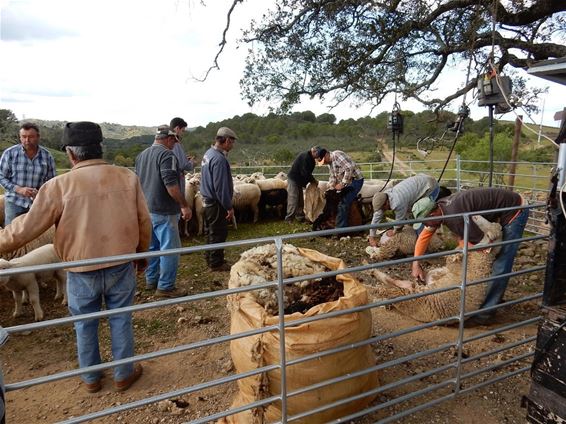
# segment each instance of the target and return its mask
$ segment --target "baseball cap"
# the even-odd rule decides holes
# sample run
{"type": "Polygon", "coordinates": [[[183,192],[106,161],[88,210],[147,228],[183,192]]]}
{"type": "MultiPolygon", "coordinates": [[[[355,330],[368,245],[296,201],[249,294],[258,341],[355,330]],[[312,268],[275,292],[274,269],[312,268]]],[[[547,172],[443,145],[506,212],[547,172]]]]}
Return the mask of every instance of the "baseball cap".
{"type": "Polygon", "coordinates": [[[218,129],[216,136],[218,137],[222,137],[231,138],[235,140],[237,139],[236,133],[234,131],[227,127],[222,127],[218,129]]]}
{"type": "Polygon", "coordinates": [[[61,141],[61,148],[64,152],[67,146],[88,146],[102,144],[103,138],[101,127],[94,122],[82,121],[80,122],[69,122],[65,125],[63,135],[61,141]]]}
{"type": "Polygon", "coordinates": [[[372,199],[372,204],[374,212],[382,208],[385,203],[387,200],[387,194],[386,194],[382,192],[378,192],[376,193],[375,193],[372,199]]]}
{"type": "Polygon", "coordinates": [[[317,147],[316,153],[316,157],[319,161],[323,160],[327,152],[327,150],[323,148],[317,147]]]}
{"type": "MultiPolygon", "coordinates": [[[[419,200],[413,204],[412,209],[412,214],[415,219],[423,218],[429,215],[429,214],[435,206],[435,202],[430,199],[428,196],[419,200]]],[[[412,225],[415,230],[419,229],[423,223],[416,223],[412,225]]]]}
{"type": "Polygon", "coordinates": [[[169,125],[160,125],[157,129],[156,131],[156,135],[167,136],[176,136],[176,134],[171,128],[169,125]]]}

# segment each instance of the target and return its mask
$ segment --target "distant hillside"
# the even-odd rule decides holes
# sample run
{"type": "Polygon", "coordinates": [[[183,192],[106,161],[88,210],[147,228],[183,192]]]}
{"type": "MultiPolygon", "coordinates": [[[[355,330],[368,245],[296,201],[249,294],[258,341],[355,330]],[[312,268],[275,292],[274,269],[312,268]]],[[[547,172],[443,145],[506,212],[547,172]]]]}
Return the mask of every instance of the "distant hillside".
{"type": "MultiPolygon", "coordinates": [[[[123,125],[115,123],[110,123],[104,122],[99,124],[102,129],[104,138],[121,140],[139,136],[154,134],[156,127],[132,126],[123,125]]],[[[31,119],[27,119],[25,120],[37,123],[40,127],[57,128],[61,128],[65,125],[66,121],[31,119]]]]}

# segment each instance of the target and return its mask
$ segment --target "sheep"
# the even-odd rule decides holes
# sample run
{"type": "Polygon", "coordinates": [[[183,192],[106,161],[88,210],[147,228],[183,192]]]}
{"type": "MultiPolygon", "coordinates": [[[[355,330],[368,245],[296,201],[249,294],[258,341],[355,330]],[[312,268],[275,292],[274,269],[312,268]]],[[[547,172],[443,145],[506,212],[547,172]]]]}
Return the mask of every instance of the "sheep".
{"type": "Polygon", "coordinates": [[[288,178],[286,173],[281,171],[272,178],[279,179],[285,181],[287,181],[288,178]]]}
{"type": "Polygon", "coordinates": [[[361,201],[365,216],[371,216],[373,213],[372,201],[373,197],[377,192],[386,190],[392,187],[396,184],[396,180],[364,180],[363,185],[358,195],[361,201]]]}
{"type": "MultiPolygon", "coordinates": [[[[192,176],[187,175],[184,195],[187,203],[192,212],[196,215],[195,206],[195,198],[200,186],[200,174],[190,175],[192,176]]],[[[189,235],[189,229],[190,221],[182,220],[182,225],[184,234],[187,238],[189,235]]]]}
{"type": "MultiPolygon", "coordinates": [[[[277,260],[275,244],[267,244],[250,249],[242,253],[239,261],[232,266],[230,273],[229,287],[238,287],[254,285],[275,281],[277,277],[277,260]]],[[[283,255],[283,278],[322,273],[330,270],[321,263],[316,262],[300,254],[299,250],[293,245],[285,244],[282,251],[283,255]]],[[[278,315],[278,306],[276,289],[269,288],[252,291],[257,302],[263,306],[270,315],[278,315]]],[[[308,285],[318,283],[320,279],[306,280],[296,283],[286,285],[284,289],[284,303],[285,307],[299,300],[304,300],[301,293],[308,285]]]]}
{"type": "MultiPolygon", "coordinates": [[[[23,246],[19,248],[9,252],[5,252],[0,255],[0,259],[9,260],[20,257],[30,252],[39,247],[53,242],[54,237],[55,233],[55,226],[52,226],[45,232],[35,239],[29,242],[23,246]]],[[[14,220],[23,219],[17,216],[14,220]]]]}
{"type": "MultiPolygon", "coordinates": [[[[379,290],[385,298],[393,298],[458,285],[462,280],[462,254],[459,253],[445,257],[445,266],[427,271],[424,285],[419,285],[407,280],[401,280],[393,278],[378,270],[369,270],[370,275],[377,281],[383,283],[379,290]]],[[[451,290],[397,303],[393,305],[399,312],[421,322],[430,322],[458,315],[460,307],[460,290],[451,290]]],[[[486,278],[491,275],[492,265],[498,252],[497,248],[486,248],[486,249],[468,252],[467,277],[466,281],[471,282],[486,278]]],[[[487,289],[485,283],[467,286],[466,293],[465,312],[471,312],[477,310],[483,303],[487,289]]],[[[484,237],[483,242],[489,239],[484,237]]]]}
{"type": "MultiPolygon", "coordinates": [[[[0,276],[0,286],[12,291],[15,302],[15,309],[12,317],[17,317],[22,315],[22,292],[25,290],[29,296],[30,301],[34,310],[35,321],[40,321],[44,318],[44,314],[40,304],[38,283],[48,281],[52,279],[56,279],[56,291],[55,300],[63,298],[62,305],[67,304],[67,298],[65,286],[67,273],[63,269],[52,271],[39,271],[7,276],[0,276]]],[[[8,261],[0,258],[0,270],[60,262],[60,259],[56,253],[53,244],[46,244],[32,251],[21,257],[8,261]]]]}
{"type": "MultiPolygon", "coordinates": [[[[379,247],[374,247],[370,246],[366,247],[366,252],[374,262],[384,261],[392,258],[398,255],[408,256],[413,254],[417,237],[416,232],[409,226],[404,226],[401,232],[397,233],[393,236],[389,237],[385,234],[383,234],[380,240],[379,247]]],[[[430,253],[439,251],[443,248],[445,244],[441,238],[436,233],[431,240],[427,251],[430,253]]]]}
{"type": "Polygon", "coordinates": [[[201,236],[204,234],[204,209],[201,192],[197,192],[195,196],[194,203],[194,211],[193,215],[196,219],[198,230],[196,235],[201,236]]]}
{"type": "Polygon", "coordinates": [[[259,204],[260,211],[264,214],[267,206],[277,209],[278,218],[283,218],[286,209],[288,193],[287,192],[287,181],[271,178],[269,179],[257,179],[255,182],[259,187],[261,191],[260,203],[259,204]]]}
{"type": "Polygon", "coordinates": [[[4,226],[5,216],[5,195],[0,195],[0,226],[4,226]]]}
{"type": "Polygon", "coordinates": [[[235,212],[239,212],[239,220],[242,220],[242,216],[248,209],[253,213],[253,222],[256,223],[259,217],[259,203],[261,195],[261,191],[258,185],[240,182],[240,183],[234,185],[234,192],[232,201],[235,212]]]}

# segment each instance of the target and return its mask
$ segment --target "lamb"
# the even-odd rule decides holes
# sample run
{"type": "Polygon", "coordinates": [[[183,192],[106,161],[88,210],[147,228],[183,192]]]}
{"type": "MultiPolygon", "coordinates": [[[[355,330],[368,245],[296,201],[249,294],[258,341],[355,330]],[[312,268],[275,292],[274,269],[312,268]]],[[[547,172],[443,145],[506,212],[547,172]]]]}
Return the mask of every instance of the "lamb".
{"type": "MultiPolygon", "coordinates": [[[[374,247],[370,246],[366,247],[366,252],[374,262],[378,262],[390,259],[398,255],[408,256],[413,254],[417,236],[413,228],[409,226],[404,226],[401,232],[397,233],[393,236],[389,237],[383,234],[380,240],[379,247],[374,247]]],[[[435,234],[431,240],[427,251],[430,253],[439,251],[443,249],[445,244],[438,234],[435,234]]]]}
{"type": "MultiPolygon", "coordinates": [[[[424,285],[418,285],[411,281],[395,279],[378,270],[369,270],[370,275],[377,281],[382,283],[381,289],[383,297],[391,298],[430,291],[435,289],[444,288],[460,284],[463,278],[462,269],[462,253],[446,256],[445,266],[428,271],[424,285]]],[[[460,290],[451,290],[397,303],[393,305],[399,312],[421,322],[430,322],[458,315],[460,306],[460,290]]],[[[468,252],[467,277],[466,281],[471,282],[486,278],[491,275],[492,265],[498,252],[497,248],[488,248],[481,250],[468,252]]],[[[465,312],[471,312],[477,310],[484,302],[487,287],[485,283],[481,283],[466,287],[466,293],[465,312]]],[[[500,230],[499,224],[493,223],[492,226],[498,225],[500,230]]]]}
{"type": "Polygon", "coordinates": [[[247,210],[251,210],[253,217],[253,222],[256,223],[259,217],[259,204],[261,195],[261,191],[258,185],[240,182],[240,183],[234,185],[234,193],[232,201],[234,210],[239,213],[239,220],[242,220],[242,216],[247,210]]]}
{"type": "MultiPolygon", "coordinates": [[[[267,244],[250,249],[242,254],[239,261],[231,267],[229,287],[237,287],[261,284],[277,280],[277,260],[275,244],[267,244]]],[[[311,260],[300,254],[296,247],[286,243],[283,247],[283,278],[322,273],[330,270],[322,264],[311,260]]],[[[263,306],[269,314],[274,315],[278,314],[278,306],[276,288],[259,289],[253,292],[257,302],[263,306]]],[[[301,299],[301,293],[308,285],[317,283],[320,279],[306,280],[296,283],[286,285],[284,291],[284,301],[285,307],[301,299]]]]}
{"type": "MultiPolygon", "coordinates": [[[[12,291],[15,302],[15,309],[12,317],[17,317],[22,315],[22,303],[23,291],[25,290],[29,296],[30,301],[34,310],[35,321],[39,321],[44,318],[44,314],[40,304],[38,283],[45,282],[55,278],[56,282],[56,291],[55,300],[63,298],[62,304],[67,304],[67,298],[65,286],[67,273],[64,269],[52,271],[40,271],[8,276],[0,276],[0,286],[12,291]]],[[[8,261],[0,258],[0,270],[60,262],[60,258],[56,254],[53,244],[46,244],[34,250],[19,258],[8,261]]]]}
{"type": "Polygon", "coordinates": [[[285,181],[287,181],[288,178],[286,173],[281,171],[282,172],[277,173],[273,178],[278,179],[285,181]]]}

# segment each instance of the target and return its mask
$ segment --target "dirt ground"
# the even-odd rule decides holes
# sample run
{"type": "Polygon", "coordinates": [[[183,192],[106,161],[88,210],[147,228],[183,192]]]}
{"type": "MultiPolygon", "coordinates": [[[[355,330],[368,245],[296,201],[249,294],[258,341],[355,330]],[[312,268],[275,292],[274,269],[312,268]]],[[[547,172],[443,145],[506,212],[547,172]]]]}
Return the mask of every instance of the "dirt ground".
{"type": "MultiPolygon", "coordinates": [[[[113,406],[119,406],[147,397],[152,397],[234,374],[228,342],[144,361],[144,375],[127,392],[113,392],[111,371],[107,371],[102,390],[95,394],[86,394],[77,377],[7,393],[7,423],[14,424],[57,422],[113,406]]],[[[134,314],[136,352],[140,354],[229,334],[230,318],[224,297],[142,311],[134,314]]],[[[442,423],[469,424],[524,423],[526,411],[520,407],[521,397],[528,392],[530,382],[528,371],[478,389],[395,421],[399,423],[442,423]]],[[[0,357],[6,382],[12,383],[76,368],[74,331],[70,325],[37,331],[23,335],[13,335],[0,352],[0,357]]],[[[95,420],[101,423],[179,423],[194,420],[228,409],[237,390],[235,382],[175,396],[171,398],[95,420]]],[[[391,338],[372,345],[377,364],[456,341],[458,327],[437,326],[399,337],[391,338]]],[[[227,287],[228,273],[208,273],[201,253],[183,256],[177,283],[192,294],[210,292],[227,287]]],[[[367,263],[365,236],[339,239],[310,237],[292,242],[298,246],[313,248],[331,256],[341,257],[350,267],[367,263]]],[[[385,385],[439,367],[456,359],[456,349],[452,348],[387,368],[381,372],[381,384],[385,385]]],[[[494,349],[536,335],[536,325],[531,325],[492,335],[466,344],[463,348],[464,358],[494,349]]],[[[416,321],[401,315],[392,308],[379,307],[372,309],[374,335],[381,335],[418,325],[416,321]]],[[[454,384],[413,399],[383,408],[352,422],[367,424],[452,393],[454,384]]],[[[454,377],[454,370],[450,370],[418,379],[401,387],[382,392],[371,405],[377,406],[454,377]]],[[[504,309],[499,313],[496,326],[465,328],[466,336],[473,336],[497,327],[536,316],[539,312],[538,302],[527,302],[504,309]]],[[[513,277],[506,294],[507,301],[542,291],[543,275],[539,272],[513,277]]],[[[459,381],[460,389],[465,390],[475,384],[528,366],[532,358],[526,358],[459,381]]],[[[545,262],[546,246],[543,241],[522,245],[515,269],[528,268],[545,262]]],[[[0,324],[5,327],[29,322],[33,316],[31,306],[26,305],[25,316],[12,319],[13,301],[9,292],[0,292],[0,324]]],[[[469,373],[532,350],[533,342],[465,364],[469,373]]],[[[67,316],[67,308],[53,301],[54,287],[42,287],[42,303],[47,319],[67,316]]],[[[273,235],[307,231],[306,224],[288,224],[277,222],[262,227],[263,234],[273,235]]],[[[105,360],[111,360],[107,322],[103,319],[100,332],[102,353],[105,360]]],[[[378,291],[366,272],[360,272],[355,276],[365,284],[373,301],[378,291]]],[[[140,277],[136,303],[154,302],[153,294],[144,292],[143,281],[140,277]]],[[[258,226],[241,224],[235,237],[248,238],[251,233],[257,234],[258,226]]],[[[248,246],[227,250],[227,258],[233,263],[248,246]]],[[[389,267],[386,272],[407,276],[409,265],[389,267]]],[[[203,239],[191,239],[186,245],[203,244],[203,239]]]]}

